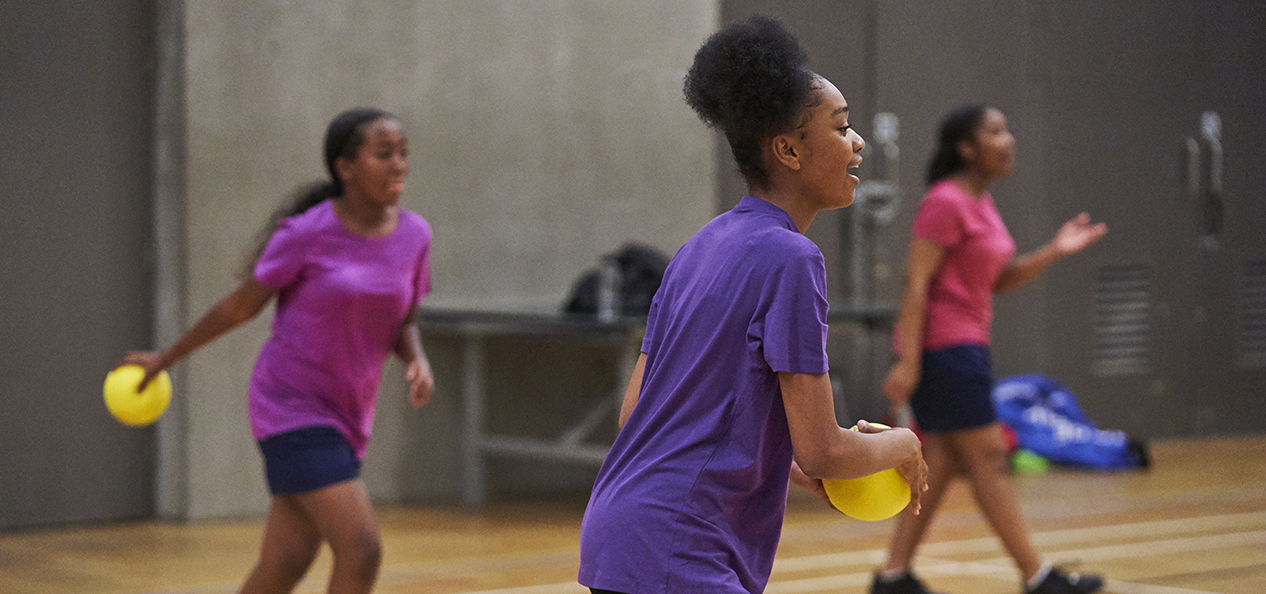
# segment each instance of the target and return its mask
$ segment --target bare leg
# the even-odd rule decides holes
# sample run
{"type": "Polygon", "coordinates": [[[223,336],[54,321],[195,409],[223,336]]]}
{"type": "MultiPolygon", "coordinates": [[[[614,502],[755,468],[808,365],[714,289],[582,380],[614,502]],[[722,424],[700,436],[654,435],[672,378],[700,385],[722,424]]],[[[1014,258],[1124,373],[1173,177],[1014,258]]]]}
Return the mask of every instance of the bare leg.
{"type": "Polygon", "coordinates": [[[313,522],[299,505],[294,496],[275,496],[272,500],[266,524],[259,560],[240,590],[241,594],[269,594],[290,592],[305,574],[315,558],[321,543],[321,538],[313,522]]]}
{"type": "Polygon", "coordinates": [[[381,563],[381,544],[374,511],[364,483],[358,478],[296,496],[299,504],[311,519],[322,539],[330,544],[333,554],[334,564],[328,590],[329,594],[362,594],[372,591],[381,563]]]}
{"type": "Polygon", "coordinates": [[[1018,502],[1007,471],[1007,448],[999,427],[996,423],[986,427],[952,432],[947,435],[970,481],[976,501],[991,526],[1016,564],[1024,579],[1032,578],[1042,567],[1042,558],[1030,541],[1028,531],[1021,516],[1018,502]]]}
{"type": "Polygon", "coordinates": [[[929,469],[928,482],[928,490],[923,494],[922,509],[919,515],[915,515],[908,509],[901,512],[898,516],[890,546],[888,559],[885,566],[885,571],[893,572],[910,569],[915,552],[940,504],[958,468],[953,451],[943,434],[926,434],[923,455],[929,469]]]}

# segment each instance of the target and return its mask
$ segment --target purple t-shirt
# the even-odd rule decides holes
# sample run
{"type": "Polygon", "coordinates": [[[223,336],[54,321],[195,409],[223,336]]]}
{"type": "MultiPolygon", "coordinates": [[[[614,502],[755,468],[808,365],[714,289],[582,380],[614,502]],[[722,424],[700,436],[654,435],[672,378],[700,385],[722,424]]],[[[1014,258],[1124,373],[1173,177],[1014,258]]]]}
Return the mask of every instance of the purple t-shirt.
{"type": "Polygon", "coordinates": [[[427,222],[417,214],[400,207],[398,226],[386,237],[365,237],[349,231],[338,219],[329,199],[300,214],[284,220],[269,240],[253,272],[260,284],[279,291],[271,336],[262,347],[249,384],[249,409],[253,436],[258,439],[302,427],[318,425],[333,426],[345,435],[358,458],[364,455],[373,421],[376,398],[384,362],[393,351],[404,319],[430,290],[429,253],[432,232],[427,222]]]}
{"type": "Polygon", "coordinates": [[[588,587],[629,593],[762,592],[769,579],[783,520],[793,450],[776,372],[825,373],[829,367],[825,349],[827,305],[824,260],[815,244],[799,232],[783,209],[750,196],[703,227],[673,258],[651,308],[642,350],[647,356],[639,400],[599,472],[581,528],[579,581],[588,587]]]}

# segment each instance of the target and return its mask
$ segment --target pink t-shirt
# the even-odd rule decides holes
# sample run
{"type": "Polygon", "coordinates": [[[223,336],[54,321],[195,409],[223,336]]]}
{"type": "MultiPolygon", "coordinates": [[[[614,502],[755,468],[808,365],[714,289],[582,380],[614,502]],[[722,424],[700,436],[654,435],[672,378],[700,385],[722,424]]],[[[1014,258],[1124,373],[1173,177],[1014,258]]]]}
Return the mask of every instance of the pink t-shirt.
{"type": "Polygon", "coordinates": [[[249,408],[253,437],[260,439],[297,428],[318,425],[332,426],[345,435],[358,458],[363,457],[372,425],[382,366],[394,349],[404,318],[431,290],[428,260],[432,230],[422,217],[401,207],[397,228],[387,237],[371,238],[352,233],[338,219],[329,200],[280,223],[255,267],[255,278],[262,284],[279,292],[271,336],[264,344],[252,374],[249,389],[249,408]]]}
{"type": "Polygon", "coordinates": [[[989,345],[991,324],[993,316],[992,301],[993,288],[1002,270],[1015,253],[1015,244],[1002,221],[991,196],[986,192],[978,199],[973,198],[949,180],[942,180],[929,188],[921,203],[913,224],[913,235],[947,248],[944,259],[929,285],[923,335],[923,350],[934,350],[965,344],[989,345]]]}

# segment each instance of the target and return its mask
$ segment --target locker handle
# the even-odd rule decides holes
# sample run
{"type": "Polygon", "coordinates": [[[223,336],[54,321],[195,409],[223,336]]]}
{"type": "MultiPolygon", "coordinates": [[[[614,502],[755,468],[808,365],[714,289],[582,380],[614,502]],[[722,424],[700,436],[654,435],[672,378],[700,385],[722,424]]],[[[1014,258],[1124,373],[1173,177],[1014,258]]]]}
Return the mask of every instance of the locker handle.
{"type": "Polygon", "coordinates": [[[1194,138],[1188,136],[1185,140],[1186,164],[1186,183],[1187,197],[1193,201],[1198,201],[1200,192],[1201,163],[1200,162],[1200,147],[1198,141],[1194,138]]]}
{"type": "Polygon", "coordinates": [[[1209,155],[1208,159],[1207,184],[1203,197],[1204,223],[1204,238],[1202,243],[1206,249],[1212,251],[1217,249],[1224,222],[1223,179],[1223,149],[1221,143],[1222,124],[1218,112],[1208,111],[1201,115],[1201,135],[1208,147],[1209,155]]]}

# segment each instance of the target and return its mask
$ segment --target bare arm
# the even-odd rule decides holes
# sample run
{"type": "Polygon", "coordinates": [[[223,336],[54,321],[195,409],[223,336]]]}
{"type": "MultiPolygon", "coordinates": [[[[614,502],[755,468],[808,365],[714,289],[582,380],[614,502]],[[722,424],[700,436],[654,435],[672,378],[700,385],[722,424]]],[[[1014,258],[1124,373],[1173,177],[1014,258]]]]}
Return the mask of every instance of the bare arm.
{"type": "Polygon", "coordinates": [[[214,306],[178,340],[162,352],[129,352],[119,364],[135,364],[144,367],[146,374],[138,389],[142,389],[158,372],[169,368],[199,348],[219,337],[230,330],[255,317],[271,299],[274,291],[260,283],[252,277],[245,280],[232,292],[214,306]]]}
{"type": "Polygon", "coordinates": [[[932,278],[944,260],[946,248],[931,241],[917,237],[912,240],[907,260],[905,281],[903,287],[898,321],[900,334],[900,350],[897,361],[890,370],[882,386],[882,390],[894,409],[903,406],[908,400],[919,380],[921,365],[923,328],[925,320],[928,291],[932,278]]]}
{"type": "Polygon", "coordinates": [[[640,388],[644,372],[645,362],[647,357],[646,353],[640,353],[635,365],[625,392],[618,421],[618,425],[621,430],[624,427],[640,397],[640,388]]]}
{"type": "MultiPolygon", "coordinates": [[[[805,476],[816,479],[847,479],[856,478],[896,467],[911,486],[912,508],[917,512],[921,495],[926,488],[927,468],[922,458],[920,442],[913,432],[902,427],[875,433],[850,431],[839,426],[836,421],[830,382],[827,374],[812,374],[779,372],[778,376],[794,452],[794,461],[805,476]]],[[[863,421],[858,426],[866,431],[875,430],[863,421]]]]}
{"type": "Polygon", "coordinates": [[[417,322],[418,308],[414,307],[402,323],[395,347],[395,353],[406,366],[405,377],[410,386],[410,401],[415,408],[423,406],[428,403],[434,389],[434,378],[433,371],[422,347],[417,322]]]}
{"type": "Polygon", "coordinates": [[[1004,292],[1016,289],[1037,278],[1054,262],[1064,257],[1078,252],[1095,243],[1108,231],[1105,223],[1091,224],[1088,213],[1081,213],[1063,225],[1051,242],[1036,250],[1015,258],[1005,266],[993,288],[994,292],[1004,292]]]}

